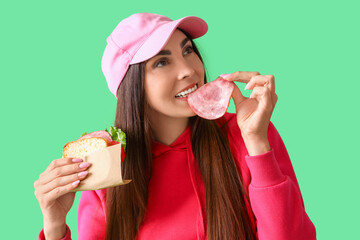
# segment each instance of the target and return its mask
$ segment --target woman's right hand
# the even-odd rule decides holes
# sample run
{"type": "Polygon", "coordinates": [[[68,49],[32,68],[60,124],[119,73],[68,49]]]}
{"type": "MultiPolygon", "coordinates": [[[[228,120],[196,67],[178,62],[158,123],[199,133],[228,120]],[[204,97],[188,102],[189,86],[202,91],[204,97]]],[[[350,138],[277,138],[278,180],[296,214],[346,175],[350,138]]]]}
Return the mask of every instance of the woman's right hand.
{"type": "Polygon", "coordinates": [[[47,222],[53,226],[65,224],[66,220],[66,216],[73,204],[75,196],[75,192],[70,192],[78,186],[80,181],[86,178],[88,171],[86,171],[90,165],[90,164],[80,159],[66,158],[59,159],[53,160],[46,170],[42,173],[40,175],[39,179],[34,182],[35,191],[35,195],[39,203],[44,219],[44,228],[47,222]]]}

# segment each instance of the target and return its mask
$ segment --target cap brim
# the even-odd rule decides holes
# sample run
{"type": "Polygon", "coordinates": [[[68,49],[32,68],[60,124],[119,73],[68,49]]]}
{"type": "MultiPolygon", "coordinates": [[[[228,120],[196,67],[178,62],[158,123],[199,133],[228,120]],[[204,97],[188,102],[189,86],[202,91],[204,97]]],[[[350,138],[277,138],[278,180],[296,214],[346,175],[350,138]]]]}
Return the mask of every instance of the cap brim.
{"type": "Polygon", "coordinates": [[[206,33],[208,29],[208,25],[203,19],[193,16],[188,16],[169,23],[163,25],[154,31],[139,49],[134,56],[130,63],[130,64],[134,64],[142,62],[148,60],[154,56],[165,46],[173,32],[178,28],[182,29],[190,35],[192,39],[194,39],[202,36],[206,33]]]}

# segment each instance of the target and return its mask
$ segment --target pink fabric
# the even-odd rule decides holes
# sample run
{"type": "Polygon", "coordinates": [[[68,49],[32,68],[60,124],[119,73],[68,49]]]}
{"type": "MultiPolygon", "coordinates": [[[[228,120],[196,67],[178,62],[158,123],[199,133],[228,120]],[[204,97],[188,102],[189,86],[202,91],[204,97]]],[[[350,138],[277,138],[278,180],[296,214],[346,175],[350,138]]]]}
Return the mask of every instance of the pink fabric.
{"type": "MultiPolygon", "coordinates": [[[[268,135],[271,151],[257,156],[249,156],[243,141],[240,130],[237,125],[235,114],[225,113],[231,131],[229,135],[230,146],[238,168],[242,175],[244,188],[249,193],[251,206],[247,210],[254,215],[253,222],[257,230],[257,239],[296,240],[309,240],[316,239],[316,231],[314,226],[305,211],[302,196],[285,145],[271,121],[268,130],[268,135]]],[[[153,173],[149,187],[149,199],[147,209],[147,214],[138,233],[138,239],[206,239],[205,189],[199,170],[191,153],[190,134],[189,126],[176,141],[169,146],[154,142],[153,151],[153,173]]],[[[106,190],[82,192],[78,210],[78,230],[79,240],[97,240],[104,239],[106,224],[106,190]]],[[[64,240],[72,239],[69,227],[64,240]]],[[[38,239],[45,239],[42,231],[38,239]]]]}

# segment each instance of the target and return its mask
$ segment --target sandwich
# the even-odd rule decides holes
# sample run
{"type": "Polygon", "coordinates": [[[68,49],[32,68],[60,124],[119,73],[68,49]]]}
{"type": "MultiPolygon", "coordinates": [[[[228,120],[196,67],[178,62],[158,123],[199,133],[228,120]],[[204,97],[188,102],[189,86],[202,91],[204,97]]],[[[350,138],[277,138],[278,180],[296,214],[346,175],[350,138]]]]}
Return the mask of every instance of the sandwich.
{"type": "Polygon", "coordinates": [[[87,155],[105,148],[109,146],[112,146],[117,144],[121,144],[121,150],[122,155],[120,160],[123,161],[125,157],[126,139],[126,134],[120,129],[111,126],[109,131],[108,129],[88,133],[84,132],[78,140],[67,143],[63,148],[63,158],[78,158],[83,159],[87,155]]]}
{"type": "Polygon", "coordinates": [[[84,132],[78,140],[67,143],[63,148],[63,158],[79,158],[84,160],[82,161],[92,163],[88,170],[89,172],[87,177],[80,182],[79,186],[72,191],[96,190],[126,184],[132,180],[123,180],[121,173],[121,164],[124,160],[125,156],[126,142],[126,135],[122,130],[111,126],[109,131],[108,129],[88,133],[84,132]]]}

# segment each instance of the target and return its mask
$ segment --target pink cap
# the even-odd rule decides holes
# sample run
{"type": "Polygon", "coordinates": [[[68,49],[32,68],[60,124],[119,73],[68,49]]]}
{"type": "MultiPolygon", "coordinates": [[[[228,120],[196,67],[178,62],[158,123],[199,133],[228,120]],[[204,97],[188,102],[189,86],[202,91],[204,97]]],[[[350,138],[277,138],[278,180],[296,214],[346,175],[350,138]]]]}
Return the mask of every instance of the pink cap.
{"type": "Polygon", "coordinates": [[[116,96],[118,88],[128,69],[130,64],[140,63],[149,59],[156,55],[166,44],[172,33],[178,28],[182,29],[186,32],[194,39],[202,36],[207,32],[208,28],[207,24],[203,19],[193,16],[184,17],[175,21],[161,15],[150,13],[137,13],[121,21],[116,27],[107,39],[107,45],[104,51],[101,64],[103,72],[107,81],[108,86],[111,92],[116,96]]]}

